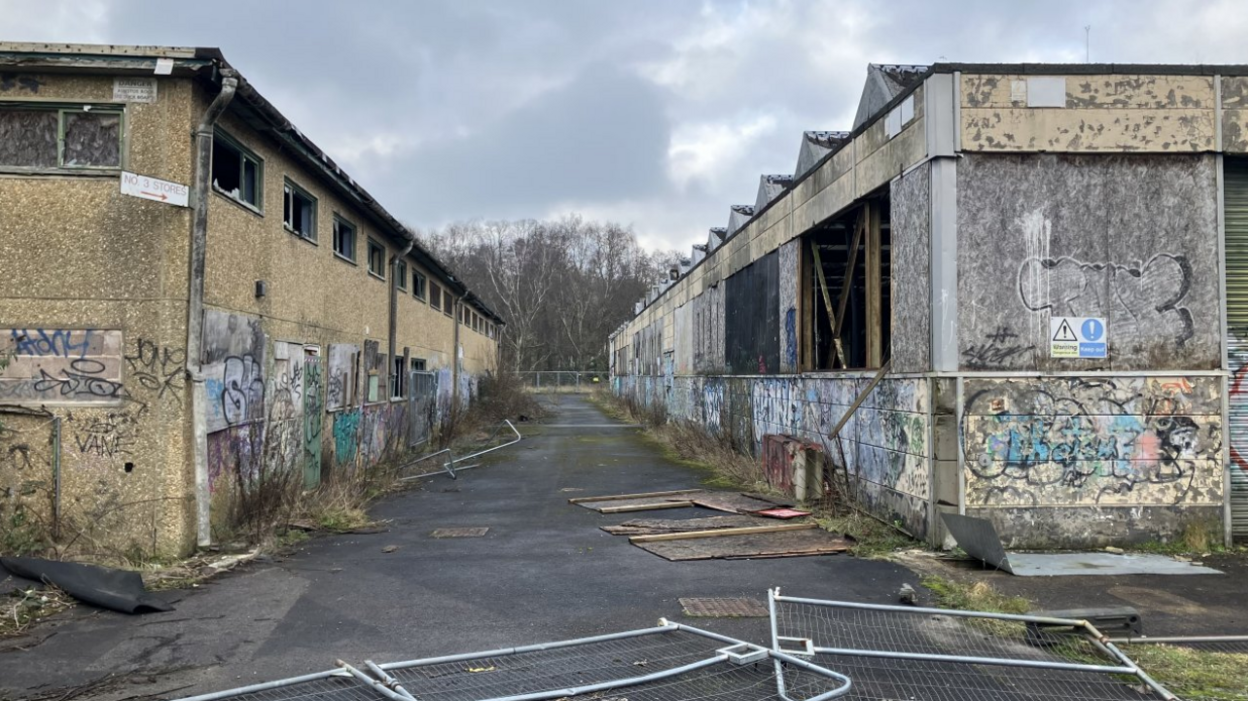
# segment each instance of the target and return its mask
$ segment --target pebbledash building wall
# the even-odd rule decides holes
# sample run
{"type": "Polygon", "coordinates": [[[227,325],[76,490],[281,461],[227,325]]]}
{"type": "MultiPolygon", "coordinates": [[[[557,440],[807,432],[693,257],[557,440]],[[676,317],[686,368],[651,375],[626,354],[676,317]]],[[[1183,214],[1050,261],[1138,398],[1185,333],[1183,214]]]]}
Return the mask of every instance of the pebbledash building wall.
{"type": "Polygon", "coordinates": [[[475,395],[478,379],[495,368],[501,320],[336,164],[291,124],[213,49],[0,43],[0,519],[0,530],[38,529],[63,541],[130,552],[171,554],[211,541],[239,490],[250,488],[261,474],[292,473],[309,487],[406,451],[428,436],[429,425],[475,395]],[[122,194],[122,171],[192,186],[186,207],[122,194]],[[193,192],[200,146],[205,178],[202,199],[193,192]]]}
{"type": "Polygon", "coordinates": [[[1004,65],[939,64],[932,66],[872,66],[852,131],[805,133],[795,173],[762,177],[757,203],[732,207],[728,227],[715,229],[611,338],[614,392],[730,436],[740,449],[759,454],[766,434],[788,434],[818,446],[855,476],[859,498],[872,513],[935,543],[946,540],[940,511],[989,518],[1009,547],[1083,547],[1173,538],[1189,528],[1209,528],[1217,537],[1248,536],[1248,408],[1240,387],[1248,331],[1248,66],[1004,65]],[[1107,324],[1107,359],[1052,357],[1053,317],[1100,317],[1107,324]],[[833,441],[828,437],[881,368],[886,371],[833,441]]]}

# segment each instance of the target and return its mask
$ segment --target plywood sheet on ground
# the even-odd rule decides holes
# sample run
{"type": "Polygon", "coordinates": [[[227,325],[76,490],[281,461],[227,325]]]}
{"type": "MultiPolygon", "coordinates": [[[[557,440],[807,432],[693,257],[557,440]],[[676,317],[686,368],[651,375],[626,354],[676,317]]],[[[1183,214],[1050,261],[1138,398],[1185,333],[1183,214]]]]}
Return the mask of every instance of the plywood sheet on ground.
{"type": "Polygon", "coordinates": [[[671,561],[703,560],[708,559],[745,559],[819,555],[844,552],[853,546],[854,540],[841,535],[815,529],[723,537],[635,543],[638,547],[671,561]]]}
{"type": "Polygon", "coordinates": [[[688,519],[633,519],[618,525],[604,526],[600,529],[610,534],[628,536],[647,535],[758,526],[768,524],[768,520],[741,515],[730,515],[688,519]]]}
{"type": "Polygon", "coordinates": [[[710,509],[731,513],[744,514],[775,508],[777,504],[770,500],[765,500],[743,494],[728,492],[708,492],[698,495],[686,495],[686,499],[693,501],[695,505],[710,509]]]}
{"type": "Polygon", "coordinates": [[[694,492],[696,493],[657,497],[640,497],[633,499],[605,499],[601,501],[579,501],[576,505],[592,510],[609,513],[623,509],[624,510],[635,508],[639,510],[647,505],[656,504],[661,505],[654,508],[662,508],[677,503],[688,503],[695,497],[703,496],[705,492],[694,492]]]}

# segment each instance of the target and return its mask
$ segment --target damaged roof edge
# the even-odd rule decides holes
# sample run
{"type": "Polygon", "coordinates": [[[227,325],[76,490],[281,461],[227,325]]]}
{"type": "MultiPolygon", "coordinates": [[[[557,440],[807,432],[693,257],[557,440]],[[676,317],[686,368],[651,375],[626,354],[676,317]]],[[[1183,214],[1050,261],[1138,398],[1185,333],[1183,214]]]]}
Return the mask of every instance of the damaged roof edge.
{"type": "Polygon", "coordinates": [[[480,298],[469,290],[455,273],[421,244],[417,237],[382,206],[318,146],[304,135],[235,68],[227,61],[219,49],[210,47],[187,48],[175,47],[0,42],[0,70],[154,75],[158,59],[173,60],[173,77],[196,77],[213,91],[220,91],[220,69],[233,69],[239,80],[236,99],[229,109],[238,110],[240,100],[267,128],[269,135],[288,145],[296,158],[320,176],[339,194],[356,204],[385,234],[404,243],[413,242],[411,256],[426,267],[457,295],[473,303],[494,322],[505,325],[505,321],[480,298]]]}

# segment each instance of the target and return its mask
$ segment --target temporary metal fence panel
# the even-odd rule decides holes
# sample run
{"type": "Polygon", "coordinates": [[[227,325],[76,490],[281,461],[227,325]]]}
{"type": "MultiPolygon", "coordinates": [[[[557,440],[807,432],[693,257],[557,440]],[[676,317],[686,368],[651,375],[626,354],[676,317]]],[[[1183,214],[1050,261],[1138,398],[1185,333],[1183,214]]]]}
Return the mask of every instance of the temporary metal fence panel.
{"type": "Polygon", "coordinates": [[[774,698],[783,701],[824,701],[846,695],[851,685],[849,678],[814,664],[735,639],[679,624],[663,622],[658,627],[562,642],[378,665],[379,669],[392,676],[393,684],[420,701],[538,701],[542,699],[585,699],[626,698],[630,701],[691,701],[695,699],[718,699],[724,701],[760,701],[774,698]]]}
{"type": "Polygon", "coordinates": [[[845,676],[812,663],[750,643],[683,625],[661,621],[658,627],[566,641],[384,664],[367,661],[359,667],[340,662],[337,670],[193,697],[182,701],[306,701],[538,701],[548,699],[627,699],[631,701],[690,701],[708,699],[723,701],[828,701],[848,694],[852,682],[845,676]]]}
{"type": "Polygon", "coordinates": [[[526,388],[532,391],[541,392],[591,392],[600,387],[605,387],[608,379],[607,373],[594,371],[568,371],[528,371],[516,373],[526,388]]]}
{"type": "Polygon", "coordinates": [[[430,439],[436,419],[437,377],[435,373],[422,371],[411,371],[409,377],[409,393],[408,422],[409,428],[408,447],[415,447],[424,443],[430,439]]]}
{"type": "Polygon", "coordinates": [[[914,607],[886,606],[790,597],[770,592],[773,649],[807,657],[821,666],[847,673],[855,682],[848,699],[906,699],[917,701],[944,699],[1029,701],[1038,698],[1131,701],[1177,698],[1150,678],[1087,621],[914,607]]]}

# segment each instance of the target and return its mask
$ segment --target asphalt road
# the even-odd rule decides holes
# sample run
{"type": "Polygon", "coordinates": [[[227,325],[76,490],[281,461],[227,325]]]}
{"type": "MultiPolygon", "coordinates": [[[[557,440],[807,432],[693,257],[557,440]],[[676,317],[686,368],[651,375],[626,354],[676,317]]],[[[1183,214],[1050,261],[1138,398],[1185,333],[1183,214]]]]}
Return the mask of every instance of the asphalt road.
{"type": "MultiPolygon", "coordinates": [[[[327,669],[338,659],[391,661],[564,639],[651,626],[661,616],[683,621],[679,597],[753,597],[764,601],[767,588],[777,586],[794,595],[891,603],[902,583],[918,584],[914,575],[897,564],[836,556],[745,561],[668,562],[601,531],[598,526],[628,520],[629,514],[607,516],[567,503],[569,497],[698,487],[701,474],[668,460],[634,430],[606,417],[581,396],[558,397],[556,413],[541,425],[522,424],[523,442],[492,454],[481,468],[465,472],[456,482],[442,476],[377,504],[371,515],[391,521],[388,533],[316,538],[282,561],[254,564],[193,590],[170,593],[175,612],[130,616],[82,608],[38,627],[30,638],[0,643],[0,698],[87,698],[182,697],[327,669]],[[434,539],[432,530],[451,527],[489,527],[485,537],[434,539]],[[93,685],[112,674],[109,684],[93,685]]],[[[765,643],[767,619],[694,619],[693,625],[765,643]]],[[[663,511],[662,516],[707,515],[691,509],[663,511]]]]}

